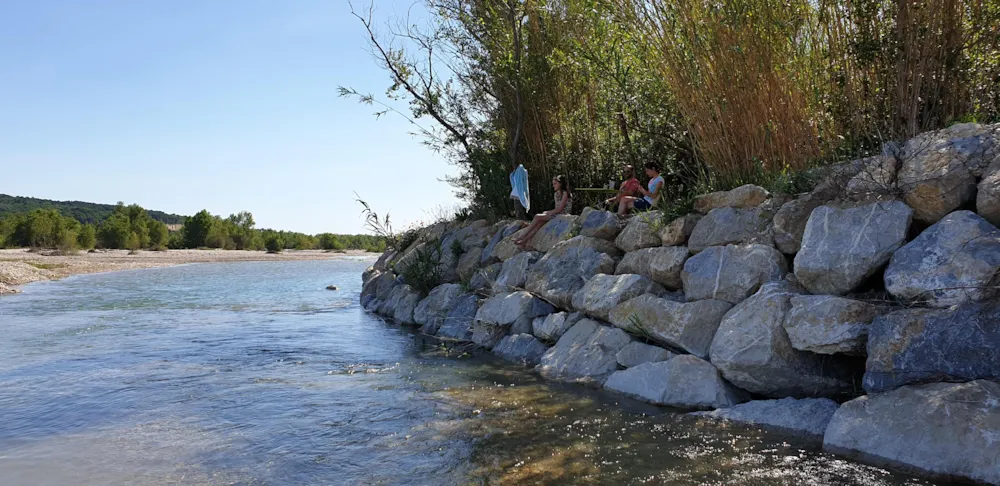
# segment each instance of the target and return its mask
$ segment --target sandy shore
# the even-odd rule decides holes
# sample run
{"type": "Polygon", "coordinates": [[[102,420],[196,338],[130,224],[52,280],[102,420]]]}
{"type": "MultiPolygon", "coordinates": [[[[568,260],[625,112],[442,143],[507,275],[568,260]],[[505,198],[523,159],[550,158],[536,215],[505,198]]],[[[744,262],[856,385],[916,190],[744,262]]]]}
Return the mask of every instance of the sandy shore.
{"type": "Polygon", "coordinates": [[[70,275],[161,267],[191,263],[250,261],[284,261],[333,259],[348,256],[378,256],[374,254],[353,250],[342,253],[330,253],[319,250],[291,250],[278,254],[270,254],[260,251],[192,250],[143,251],[131,255],[125,250],[108,250],[91,253],[81,252],[75,255],[56,255],[45,251],[34,253],[24,249],[0,250],[0,294],[16,292],[16,286],[38,281],[59,279],[70,275]]]}

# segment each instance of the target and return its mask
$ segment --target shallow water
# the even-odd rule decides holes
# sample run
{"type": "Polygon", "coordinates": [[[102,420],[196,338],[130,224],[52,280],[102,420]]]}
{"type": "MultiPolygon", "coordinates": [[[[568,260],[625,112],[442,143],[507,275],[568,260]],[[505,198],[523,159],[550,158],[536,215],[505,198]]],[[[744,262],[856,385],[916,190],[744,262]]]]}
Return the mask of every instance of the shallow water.
{"type": "Polygon", "coordinates": [[[822,454],[816,445],[749,427],[698,420],[581,387],[543,382],[530,372],[481,355],[471,356],[439,345],[361,311],[357,302],[361,272],[371,260],[205,264],[84,276],[26,286],[25,293],[0,299],[0,485],[206,484],[736,484],[755,485],[842,484],[887,485],[930,483],[822,454]],[[340,291],[323,290],[329,284],[339,285],[340,291]]]}

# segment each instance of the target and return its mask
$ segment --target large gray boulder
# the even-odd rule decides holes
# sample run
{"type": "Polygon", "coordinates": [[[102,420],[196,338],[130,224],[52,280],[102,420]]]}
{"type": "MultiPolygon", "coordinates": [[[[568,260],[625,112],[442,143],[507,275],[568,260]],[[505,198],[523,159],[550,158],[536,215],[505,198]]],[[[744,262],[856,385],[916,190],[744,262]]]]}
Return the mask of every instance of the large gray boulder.
{"type": "Polygon", "coordinates": [[[492,352],[505,360],[534,367],[539,363],[542,356],[549,349],[546,345],[531,335],[527,334],[514,334],[502,338],[497,345],[493,347],[492,352]]]}
{"type": "Polygon", "coordinates": [[[870,462],[917,472],[929,473],[945,480],[962,479],[1000,485],[1000,461],[998,457],[997,438],[1000,434],[1000,384],[992,381],[979,380],[962,384],[943,383],[920,386],[907,386],[882,394],[863,396],[843,404],[834,415],[825,433],[823,450],[870,462]]]}
{"type": "Polygon", "coordinates": [[[470,280],[469,285],[470,290],[475,291],[492,288],[494,283],[497,279],[502,269],[502,263],[494,263],[478,270],[474,273],[470,280]]]}
{"type": "Polygon", "coordinates": [[[895,192],[897,188],[897,175],[901,162],[893,153],[874,156],[860,160],[861,170],[847,182],[845,189],[847,194],[857,199],[876,198],[889,195],[895,192]]]}
{"type": "Polygon", "coordinates": [[[594,276],[574,295],[572,303],[575,309],[602,320],[607,320],[609,312],[622,302],[647,293],[660,294],[666,291],[662,287],[646,277],[634,274],[614,275],[599,274],[594,276]]]}
{"type": "Polygon", "coordinates": [[[893,253],[905,243],[913,211],[904,203],[897,201],[885,201],[840,210],[830,206],[820,206],[814,210],[807,224],[801,248],[794,260],[794,272],[799,282],[814,294],[842,295],[855,289],[887,263],[893,253]]]}
{"type": "Polygon", "coordinates": [[[659,224],[663,214],[659,211],[649,211],[634,215],[628,222],[626,226],[616,238],[614,244],[624,252],[631,252],[644,248],[660,246],[662,241],[657,230],[661,228],[659,224]]]}
{"type": "Polygon", "coordinates": [[[729,407],[749,399],[749,395],[726,382],[711,363],[691,355],[678,355],[666,361],[647,363],[616,372],[609,377],[605,384],[606,389],[622,393],[651,403],[689,410],[708,410],[723,407],[729,407]]]}
{"type": "Polygon", "coordinates": [[[491,261],[496,261],[503,262],[525,250],[514,243],[527,233],[527,228],[523,228],[502,239],[497,245],[493,247],[491,255],[491,261]]]}
{"type": "Polygon", "coordinates": [[[702,214],[706,214],[713,209],[725,207],[744,208],[748,208],[757,206],[763,203],[770,195],[764,188],[757,186],[748,184],[728,191],[720,191],[698,196],[694,200],[694,210],[702,214]]]}
{"type": "Polygon", "coordinates": [[[476,296],[470,294],[466,294],[455,301],[438,330],[437,335],[440,337],[463,341],[472,341],[472,327],[478,308],[478,300],[476,296]]]}
{"type": "Polygon", "coordinates": [[[469,252],[475,248],[483,249],[489,242],[492,231],[486,220],[478,220],[472,222],[456,231],[456,239],[460,242],[463,252],[469,252]]]}
{"type": "Polygon", "coordinates": [[[529,272],[525,285],[526,289],[548,300],[560,308],[571,308],[574,294],[582,288],[587,281],[595,275],[613,273],[617,262],[615,258],[604,251],[610,243],[604,240],[583,236],[578,236],[557,245],[534,265],[529,272]]]}
{"type": "Polygon", "coordinates": [[[417,324],[422,326],[421,332],[431,335],[435,335],[447,317],[455,303],[467,294],[460,284],[444,284],[435,288],[423,299],[419,302],[413,312],[413,321],[417,324]]]}
{"type": "Polygon", "coordinates": [[[977,187],[976,204],[976,210],[978,214],[995,226],[1000,225],[1000,158],[999,158],[989,166],[977,187]]]}
{"type": "Polygon", "coordinates": [[[359,297],[362,302],[368,297],[374,297],[377,290],[378,279],[382,276],[383,272],[378,270],[373,270],[370,272],[366,272],[365,277],[364,275],[362,290],[359,297]]]}
{"type": "Polygon", "coordinates": [[[948,309],[905,309],[876,318],[871,326],[867,348],[868,358],[863,383],[865,390],[874,393],[892,389],[907,384],[940,381],[965,381],[983,378],[1000,380],[1000,302],[994,301],[986,303],[967,303],[948,309]]]}
{"type": "Polygon", "coordinates": [[[401,324],[415,324],[414,317],[414,312],[422,297],[420,292],[408,285],[401,285],[394,289],[390,307],[392,311],[391,317],[397,322],[401,324]]]}
{"type": "Polygon", "coordinates": [[[556,342],[567,331],[580,320],[585,317],[582,313],[576,312],[571,313],[563,312],[556,312],[543,317],[536,317],[532,323],[532,333],[541,340],[548,342],[556,342]]]}
{"type": "Polygon", "coordinates": [[[470,281],[471,279],[479,269],[483,249],[479,247],[473,247],[461,255],[458,260],[456,270],[460,279],[463,281],[470,281]]]}
{"type": "Polygon", "coordinates": [[[522,252],[503,262],[500,272],[493,284],[493,288],[494,292],[500,292],[509,291],[515,288],[523,288],[527,279],[529,269],[541,258],[542,254],[538,252],[522,252]]]}
{"type": "Polygon", "coordinates": [[[802,399],[785,398],[773,400],[756,400],[709,412],[697,412],[693,415],[770,427],[797,434],[803,434],[814,439],[822,439],[827,427],[838,407],[835,401],[825,398],[806,398],[802,399]]]}
{"type": "Polygon", "coordinates": [[[619,275],[626,274],[637,274],[642,275],[667,288],[673,290],[681,289],[683,285],[681,274],[685,262],[689,256],[687,248],[678,246],[666,247],[645,248],[626,254],[618,265],[615,272],[619,275]]]}
{"type": "Polygon", "coordinates": [[[582,319],[561,337],[558,342],[543,355],[537,369],[542,376],[555,380],[577,382],[601,387],[606,380],[617,368],[617,353],[633,340],[622,330],[602,325],[592,319],[582,319]]]}
{"type": "Polygon", "coordinates": [[[774,398],[836,396],[853,390],[852,378],[846,367],[834,357],[796,350],[781,325],[791,309],[791,298],[795,296],[786,282],[765,284],[756,294],[734,307],[722,320],[711,345],[710,358],[726,379],[735,385],[756,394],[774,398]]]}
{"type": "Polygon", "coordinates": [[[705,300],[687,303],[681,303],[647,294],[619,304],[609,313],[609,321],[616,326],[664,345],[680,349],[703,358],[708,358],[712,341],[723,317],[734,306],[728,302],[717,300],[705,300]]]}
{"type": "Polygon", "coordinates": [[[943,130],[921,134],[906,142],[901,155],[902,165],[897,176],[899,188],[903,190],[906,203],[914,209],[913,219],[931,224],[970,201],[976,192],[976,176],[981,174],[994,158],[993,140],[978,124],[961,124],[943,130]]]}
{"type": "Polygon", "coordinates": [[[681,276],[686,297],[690,301],[709,299],[723,300],[735,304],[740,302],[757,291],[762,284],[781,279],[788,271],[788,265],[784,256],[773,247],[756,244],[750,245],[730,245],[722,247],[710,247],[686,260],[681,276]]]}
{"type": "Polygon", "coordinates": [[[838,296],[816,295],[798,295],[791,298],[791,309],[783,321],[783,326],[793,347],[799,350],[822,354],[842,354],[864,356],[870,324],[874,318],[886,312],[889,308],[838,296]]]}
{"type": "Polygon", "coordinates": [[[660,230],[659,234],[662,246],[674,246],[685,245],[697,224],[700,220],[702,216],[699,214],[689,214],[678,218],[673,221],[660,230]]]}
{"type": "Polygon", "coordinates": [[[968,301],[986,300],[997,296],[997,270],[1000,266],[1000,230],[971,211],[956,211],[944,217],[894,253],[884,275],[886,288],[891,294],[904,301],[914,301],[935,307],[946,307],[968,301]]]}
{"type": "Polygon", "coordinates": [[[773,220],[774,242],[776,247],[783,253],[791,255],[797,253],[801,247],[803,235],[809,218],[813,210],[827,202],[826,198],[811,194],[807,194],[799,198],[786,202],[775,214],[773,220]]]}
{"type": "Polygon", "coordinates": [[[655,346],[638,342],[631,342],[625,346],[622,350],[617,353],[616,358],[619,365],[626,368],[637,366],[645,363],[649,363],[665,361],[677,355],[665,349],[655,346]]]}
{"type": "Polygon", "coordinates": [[[566,214],[561,214],[556,216],[541,227],[527,244],[538,251],[543,252],[547,252],[552,249],[555,245],[572,237],[577,227],[577,216],[566,214]]]}
{"type": "Polygon", "coordinates": [[[523,221],[515,221],[502,226],[491,238],[483,250],[480,264],[484,266],[501,261],[494,255],[494,251],[501,241],[507,239],[516,232],[523,228],[525,224],[523,221]]]}
{"type": "Polygon", "coordinates": [[[742,208],[724,207],[713,209],[700,219],[692,232],[688,241],[688,248],[691,253],[697,253],[709,247],[746,243],[758,243],[766,245],[773,245],[773,231],[770,227],[775,211],[769,207],[759,206],[752,208],[742,208]]]}
{"type": "Polygon", "coordinates": [[[504,335],[511,334],[531,333],[532,329],[531,325],[534,318],[552,313],[554,309],[551,305],[527,292],[522,291],[494,295],[486,300],[478,310],[473,327],[473,342],[483,347],[492,348],[504,335]]]}
{"type": "Polygon", "coordinates": [[[585,208],[580,217],[580,235],[603,239],[613,242],[621,230],[623,225],[617,214],[608,211],[596,210],[589,208],[585,208]]]}

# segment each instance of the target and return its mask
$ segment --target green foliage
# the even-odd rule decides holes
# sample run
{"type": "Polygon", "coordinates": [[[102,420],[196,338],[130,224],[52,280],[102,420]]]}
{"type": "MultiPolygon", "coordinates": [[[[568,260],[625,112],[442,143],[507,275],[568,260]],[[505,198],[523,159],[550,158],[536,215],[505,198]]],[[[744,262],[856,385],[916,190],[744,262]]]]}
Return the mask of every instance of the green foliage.
{"type": "Polygon", "coordinates": [[[162,250],[167,248],[169,241],[169,233],[167,225],[158,221],[153,221],[149,224],[148,233],[149,242],[148,247],[155,250],[162,250]]]}
{"type": "Polygon", "coordinates": [[[268,236],[265,241],[265,247],[268,253],[279,253],[285,249],[285,241],[280,235],[275,233],[268,236]]]}
{"type": "Polygon", "coordinates": [[[0,221],[0,246],[9,246],[43,248],[55,248],[65,251],[71,251],[77,247],[77,236],[81,227],[80,223],[74,219],[62,216],[56,209],[36,209],[27,213],[10,215],[0,221]]]}
{"type": "Polygon", "coordinates": [[[97,243],[97,235],[95,225],[91,224],[84,224],[81,228],[77,236],[77,244],[78,248],[85,250],[93,249],[97,243]]]}
{"type": "MultiPolygon", "coordinates": [[[[56,201],[26,197],[11,196],[0,194],[0,220],[13,214],[20,213],[27,213],[36,209],[56,209],[63,215],[75,219],[81,223],[96,224],[108,218],[117,207],[113,205],[74,201],[56,201]]],[[[184,218],[178,215],[165,213],[160,211],[149,211],[150,216],[155,220],[170,224],[178,224],[183,223],[184,218]]]]}
{"type": "Polygon", "coordinates": [[[414,250],[414,259],[400,270],[405,283],[409,285],[422,294],[426,295],[441,283],[441,273],[440,269],[442,254],[441,242],[437,241],[425,243],[414,250]]]}
{"type": "Polygon", "coordinates": [[[214,221],[212,215],[206,210],[202,210],[197,213],[185,221],[182,229],[184,236],[184,243],[186,248],[198,248],[207,246],[207,241],[213,226],[214,221]]]}

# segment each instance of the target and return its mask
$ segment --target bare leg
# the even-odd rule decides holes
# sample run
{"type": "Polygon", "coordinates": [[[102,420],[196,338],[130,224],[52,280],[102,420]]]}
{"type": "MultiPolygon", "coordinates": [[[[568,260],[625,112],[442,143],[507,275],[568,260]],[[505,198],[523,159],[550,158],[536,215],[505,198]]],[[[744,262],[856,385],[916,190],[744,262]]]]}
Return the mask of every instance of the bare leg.
{"type": "Polygon", "coordinates": [[[623,197],[619,203],[618,211],[618,215],[623,217],[626,216],[628,210],[634,206],[634,201],[638,198],[627,196],[623,197]]]}
{"type": "Polygon", "coordinates": [[[544,214],[539,214],[534,216],[532,223],[528,226],[527,230],[523,236],[514,242],[519,246],[522,246],[527,243],[544,224],[551,219],[551,216],[544,214]]]}

